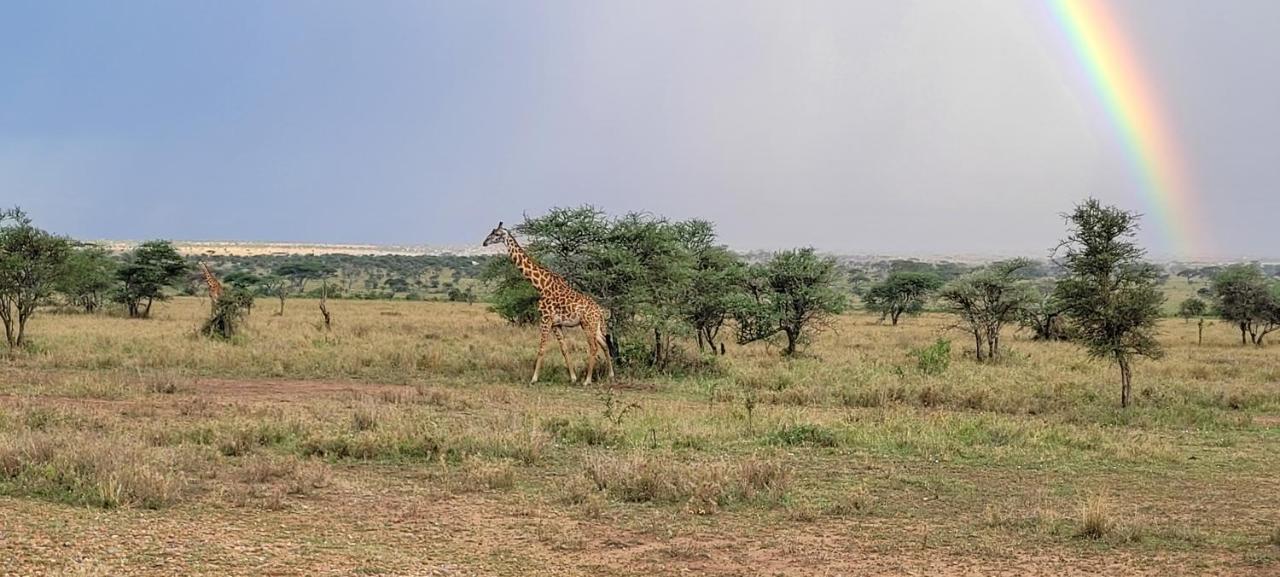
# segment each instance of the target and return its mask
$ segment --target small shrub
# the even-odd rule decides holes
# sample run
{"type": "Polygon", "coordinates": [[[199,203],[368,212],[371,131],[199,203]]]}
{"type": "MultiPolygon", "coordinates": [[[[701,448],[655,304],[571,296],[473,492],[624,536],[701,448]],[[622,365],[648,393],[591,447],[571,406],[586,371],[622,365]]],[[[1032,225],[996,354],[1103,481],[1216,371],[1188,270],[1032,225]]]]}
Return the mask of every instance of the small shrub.
{"type": "Polygon", "coordinates": [[[219,299],[214,302],[210,316],[205,322],[201,329],[201,334],[211,338],[230,339],[239,332],[245,315],[252,305],[253,295],[244,289],[232,289],[223,293],[219,299]]]}
{"type": "Polygon", "coordinates": [[[875,498],[864,486],[844,494],[824,509],[824,513],[831,516],[843,517],[870,514],[875,504],[875,498]]]}
{"type": "Polygon", "coordinates": [[[922,373],[930,375],[939,375],[945,373],[950,366],[951,356],[951,341],[939,338],[932,345],[911,350],[910,355],[916,359],[916,366],[922,373]]]}
{"type": "Polygon", "coordinates": [[[543,422],[542,428],[559,442],[569,445],[603,446],[620,446],[623,442],[623,437],[616,429],[603,426],[585,418],[571,420],[559,418],[548,420],[543,422]]]}
{"type": "Polygon", "coordinates": [[[472,457],[469,457],[462,462],[463,472],[461,483],[461,488],[465,491],[509,489],[515,485],[515,471],[510,460],[500,460],[494,461],[472,457]]]}
{"type": "Polygon", "coordinates": [[[145,390],[150,393],[169,395],[190,388],[190,381],[178,374],[170,372],[165,372],[148,376],[145,380],[145,390]]]}
{"type": "Polygon", "coordinates": [[[237,425],[223,434],[218,441],[218,448],[220,453],[228,457],[245,455],[260,447],[266,447],[279,445],[296,436],[298,427],[296,423],[285,423],[270,421],[237,425]]]}
{"type": "Polygon", "coordinates": [[[1103,497],[1095,496],[1087,500],[1081,508],[1081,514],[1080,527],[1076,534],[1079,537],[1096,540],[1105,538],[1116,529],[1116,523],[1112,516],[1112,512],[1109,504],[1103,497]]]}
{"type": "Polygon", "coordinates": [[[352,431],[357,432],[370,431],[376,429],[380,420],[380,416],[376,408],[372,406],[362,406],[355,409],[352,414],[351,423],[352,431]]]}
{"type": "Polygon", "coordinates": [[[588,458],[584,465],[584,472],[597,488],[618,500],[626,502],[686,503],[690,511],[700,514],[713,513],[720,507],[735,503],[779,503],[790,488],[790,470],[775,460],[750,456],[739,461],[724,461],[704,463],[681,463],[671,455],[643,454],[637,453],[629,456],[595,455],[588,458]]]}
{"type": "Polygon", "coordinates": [[[241,465],[237,472],[237,477],[243,482],[253,484],[262,484],[294,476],[298,470],[298,461],[293,458],[263,455],[249,456],[241,465]]]}
{"type": "Polygon", "coordinates": [[[831,430],[818,425],[808,424],[800,424],[798,425],[786,425],[770,433],[766,438],[767,443],[777,445],[790,446],[836,447],[838,443],[836,436],[831,430]]]}

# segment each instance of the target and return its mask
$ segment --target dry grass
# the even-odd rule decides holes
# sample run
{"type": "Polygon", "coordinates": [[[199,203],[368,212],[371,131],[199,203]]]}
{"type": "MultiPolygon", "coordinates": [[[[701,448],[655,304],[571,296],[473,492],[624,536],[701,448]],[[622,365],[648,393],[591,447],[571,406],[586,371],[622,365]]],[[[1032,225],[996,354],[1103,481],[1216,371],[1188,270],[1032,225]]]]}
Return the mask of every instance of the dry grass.
{"type": "Polygon", "coordinates": [[[1110,535],[1116,528],[1117,524],[1110,504],[1104,497],[1094,496],[1087,499],[1081,507],[1080,516],[1080,525],[1077,535],[1084,538],[1093,539],[1103,539],[1110,535]]]}
{"type": "MultiPolygon", "coordinates": [[[[242,337],[223,343],[191,336],[208,307],[202,299],[181,299],[162,306],[152,322],[78,315],[40,315],[30,329],[36,346],[0,367],[0,494],[20,535],[63,534],[68,541],[91,543],[147,510],[147,523],[175,523],[181,538],[208,538],[225,518],[274,527],[271,515],[286,515],[290,524],[269,536],[246,536],[227,526],[215,535],[293,544],[323,542],[335,552],[324,560],[353,572],[413,573],[423,566],[424,550],[383,545],[457,517],[459,525],[431,537],[443,558],[481,574],[574,574],[630,562],[620,573],[661,573],[673,565],[693,573],[752,573],[767,565],[791,575],[862,567],[853,557],[825,557],[822,565],[805,565],[809,534],[842,535],[839,551],[873,551],[923,571],[936,549],[989,564],[1048,550],[1058,558],[1085,558],[1110,548],[1176,573],[1207,565],[1235,573],[1274,568],[1277,520],[1275,455],[1280,448],[1280,348],[1240,347],[1227,326],[1209,327],[1204,347],[1195,346],[1195,325],[1164,322],[1167,358],[1137,365],[1134,408],[1119,410],[1115,370],[1066,343],[1038,343],[1010,334],[1008,358],[983,365],[967,359],[962,340],[947,336],[945,317],[925,315],[891,328],[859,314],[844,316],[799,359],[785,360],[767,346],[737,347],[684,376],[622,375],[611,394],[570,385],[558,355],[547,355],[543,385],[528,387],[537,331],[507,325],[477,305],[333,301],[334,331],[323,333],[312,303],[291,302],[283,318],[256,311],[242,337]],[[940,338],[954,338],[949,360],[922,369],[911,352],[940,338]],[[107,517],[82,520],[65,503],[111,509],[107,517]],[[523,538],[532,533],[552,535],[547,553],[523,538]],[[373,537],[327,538],[335,526],[373,537]],[[500,553],[480,542],[522,543],[500,553]],[[769,560],[742,558],[742,549],[771,554],[769,560]],[[658,548],[617,545],[662,540],[658,548]]],[[[120,560],[75,564],[3,549],[0,558],[27,559],[0,571],[72,573],[88,566],[119,573],[120,560]]],[[[299,565],[288,573],[318,573],[320,561],[291,549],[274,553],[299,565]]],[[[178,551],[169,574],[200,564],[198,553],[178,551]]],[[[250,557],[227,552],[235,567],[252,573],[250,557]]]]}
{"type": "Polygon", "coordinates": [[[790,486],[790,470],[776,459],[753,456],[738,459],[691,463],[682,462],[672,454],[633,453],[626,455],[596,454],[588,456],[584,463],[584,473],[598,488],[619,500],[627,502],[687,503],[689,509],[700,514],[711,513],[727,505],[743,503],[774,504],[784,499],[790,486]]]}

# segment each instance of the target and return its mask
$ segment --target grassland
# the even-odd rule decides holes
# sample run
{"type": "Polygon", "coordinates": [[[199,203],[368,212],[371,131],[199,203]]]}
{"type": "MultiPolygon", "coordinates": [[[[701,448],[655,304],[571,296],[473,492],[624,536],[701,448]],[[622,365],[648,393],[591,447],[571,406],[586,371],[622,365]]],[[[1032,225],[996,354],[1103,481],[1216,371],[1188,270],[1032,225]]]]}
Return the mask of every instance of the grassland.
{"type": "Polygon", "coordinates": [[[928,314],[889,328],[857,313],[844,316],[799,359],[787,361],[767,346],[736,347],[687,376],[624,376],[604,389],[571,384],[553,349],[541,385],[527,386],[536,340],[535,330],[509,326],[477,304],[333,301],[334,330],[325,333],[312,301],[292,300],[282,318],[259,306],[246,336],[221,343],[194,336],[208,301],[189,297],[162,306],[154,320],[45,314],[33,322],[33,348],[0,366],[0,574],[144,575],[903,575],[1278,574],[1280,552],[1280,348],[1243,348],[1229,327],[1214,324],[1197,347],[1195,325],[1172,319],[1162,326],[1168,356],[1136,367],[1136,406],[1120,411],[1114,370],[1067,344],[1012,338],[1010,355],[994,366],[964,359],[959,334],[949,368],[937,374],[922,371],[908,351],[946,335],[947,318],[928,314]]]}

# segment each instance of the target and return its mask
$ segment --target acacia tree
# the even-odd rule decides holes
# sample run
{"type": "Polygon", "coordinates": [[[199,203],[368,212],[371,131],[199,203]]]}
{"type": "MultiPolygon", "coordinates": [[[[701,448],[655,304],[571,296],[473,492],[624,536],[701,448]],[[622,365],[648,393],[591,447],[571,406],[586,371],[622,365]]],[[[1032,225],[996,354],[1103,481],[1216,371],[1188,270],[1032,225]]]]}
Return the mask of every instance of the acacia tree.
{"type": "Polygon", "coordinates": [[[1205,301],[1195,297],[1191,297],[1181,302],[1179,308],[1179,316],[1184,317],[1184,322],[1188,322],[1192,318],[1198,318],[1198,345],[1202,345],[1203,341],[1203,333],[1205,322],[1204,316],[1209,309],[1205,301]]]}
{"type": "Polygon", "coordinates": [[[116,264],[104,248],[94,245],[81,245],[70,251],[63,270],[55,284],[55,290],[63,295],[69,304],[82,308],[87,313],[92,313],[98,310],[106,297],[116,285],[116,264]]]}
{"type": "Polygon", "coordinates": [[[1268,280],[1257,264],[1240,264],[1224,267],[1214,276],[1211,288],[1218,315],[1225,320],[1235,324],[1240,328],[1242,344],[1252,343],[1261,347],[1267,334],[1280,328],[1280,287],[1273,281],[1268,280]]]}
{"type": "MultiPolygon", "coordinates": [[[[286,263],[276,268],[274,275],[290,281],[292,292],[300,293],[304,290],[307,281],[325,279],[335,273],[335,268],[319,260],[311,258],[286,263]]],[[[405,284],[402,288],[407,291],[407,283],[402,279],[396,279],[405,284]]]]}
{"type": "Polygon", "coordinates": [[[114,299],[126,305],[130,316],[134,318],[148,318],[153,302],[167,300],[169,296],[163,291],[186,277],[188,266],[186,262],[169,241],[163,240],[151,240],[143,243],[124,257],[123,262],[116,274],[123,285],[114,299]]]}
{"type": "Polygon", "coordinates": [[[846,304],[845,295],[834,286],[839,272],[835,259],[819,257],[811,247],[777,253],[767,264],[751,266],[747,286],[748,294],[737,308],[735,315],[739,330],[737,341],[741,344],[768,339],[780,334],[785,335],[787,345],[782,354],[791,356],[795,354],[799,345],[814,332],[824,327],[832,315],[840,313],[846,304]]]}
{"type": "Polygon", "coordinates": [[[1056,288],[1056,281],[1049,279],[1043,279],[1034,283],[1030,290],[1030,299],[1024,306],[1020,320],[1020,325],[1032,331],[1033,339],[1051,341],[1065,340],[1069,338],[1064,318],[1064,306],[1058,298],[1056,288]]]}
{"type": "MultiPolygon", "coordinates": [[[[572,287],[591,297],[610,312],[607,345],[617,364],[640,363],[659,369],[667,368],[680,338],[691,337],[714,343],[737,301],[732,295],[741,293],[745,267],[735,255],[716,243],[713,224],[701,220],[671,221],[655,215],[635,213],[612,217],[593,206],[554,208],[544,215],[527,219],[512,229],[521,236],[524,250],[546,268],[563,277],[572,287]]],[[[494,284],[490,307],[508,320],[517,324],[536,320],[538,294],[507,258],[496,258],[485,268],[484,279],[494,284]]]]}
{"type": "Polygon", "coordinates": [[[867,292],[864,300],[867,310],[880,313],[882,322],[886,317],[891,320],[892,325],[896,326],[902,314],[914,314],[923,309],[925,301],[931,293],[943,285],[943,281],[937,274],[930,272],[919,272],[904,271],[890,273],[885,280],[872,286],[867,292]]]}
{"type": "MultiPolygon", "coordinates": [[[[692,256],[693,263],[686,294],[680,299],[682,319],[694,330],[700,352],[707,346],[713,353],[717,352],[717,339],[722,328],[732,315],[734,304],[739,302],[747,276],[747,266],[726,247],[715,244],[715,234],[712,225],[705,221],[690,221],[679,225],[681,241],[692,256]]],[[[718,349],[723,352],[723,342],[718,349]]]]}
{"type": "Polygon", "coordinates": [[[276,297],[279,302],[279,308],[275,316],[282,316],[284,312],[285,304],[287,298],[290,293],[290,283],[288,279],[278,275],[269,275],[261,278],[259,285],[264,295],[276,297]]]}
{"type": "Polygon", "coordinates": [[[21,209],[16,208],[0,212],[0,223],[8,223],[0,227],[0,319],[4,326],[7,346],[12,351],[25,343],[25,330],[38,305],[48,298],[64,269],[70,250],[70,242],[65,238],[53,235],[32,225],[30,220],[21,209]]]}
{"type": "Polygon", "coordinates": [[[1000,335],[1004,325],[1018,321],[1033,298],[1029,288],[1017,276],[1018,272],[1033,265],[1030,261],[1020,259],[1011,261],[995,263],[982,270],[966,274],[949,283],[940,293],[939,297],[951,311],[960,317],[961,325],[975,339],[975,356],[978,361],[997,358],[1000,350],[1000,335]]]}
{"type": "Polygon", "coordinates": [[[1139,215],[1101,204],[1095,199],[1089,199],[1065,216],[1068,222],[1068,235],[1054,251],[1055,259],[1067,272],[1058,285],[1058,293],[1080,342],[1093,357],[1113,359],[1119,368],[1121,379],[1121,407],[1127,407],[1131,399],[1132,362],[1135,357],[1159,358],[1164,353],[1155,338],[1156,324],[1165,298],[1155,285],[1159,274],[1156,268],[1143,260],[1145,252],[1132,241],[1138,227],[1139,215]]]}
{"type": "Polygon", "coordinates": [[[254,306],[254,297],[262,292],[261,286],[263,281],[262,277],[252,272],[244,271],[233,271],[225,276],[224,282],[240,292],[245,296],[240,297],[244,305],[246,315],[251,314],[254,306]]]}

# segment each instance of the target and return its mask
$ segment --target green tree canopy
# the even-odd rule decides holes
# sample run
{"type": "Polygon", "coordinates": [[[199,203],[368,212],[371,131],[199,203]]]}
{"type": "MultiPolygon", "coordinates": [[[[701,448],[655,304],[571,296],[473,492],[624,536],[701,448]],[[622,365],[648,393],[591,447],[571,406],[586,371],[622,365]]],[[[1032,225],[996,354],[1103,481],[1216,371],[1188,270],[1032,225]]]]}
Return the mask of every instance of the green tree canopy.
{"type": "Polygon", "coordinates": [[[1163,352],[1155,338],[1156,326],[1165,297],[1156,286],[1159,273],[1156,268],[1143,260],[1145,252],[1132,241],[1138,227],[1138,215],[1101,204],[1095,199],[1089,199],[1067,215],[1069,227],[1068,235],[1055,251],[1067,273],[1057,286],[1058,294],[1080,343],[1085,346],[1092,357],[1113,359],[1119,367],[1121,375],[1121,406],[1128,406],[1131,395],[1131,365],[1134,357],[1158,358],[1163,352]]]}
{"type": "Polygon", "coordinates": [[[24,344],[27,323],[34,314],[38,305],[45,301],[53,291],[56,283],[64,272],[66,262],[71,252],[69,240],[49,233],[32,225],[31,221],[21,209],[15,208],[7,211],[0,211],[0,320],[4,325],[7,346],[12,350],[24,344]]]}
{"type": "Polygon", "coordinates": [[[881,319],[889,318],[895,327],[903,314],[914,314],[922,310],[928,296],[944,284],[940,276],[932,272],[891,272],[886,279],[870,287],[863,299],[867,310],[881,314],[881,319]]]}
{"type": "Polygon", "coordinates": [[[1211,288],[1217,314],[1223,319],[1237,325],[1241,332],[1242,344],[1252,343],[1261,346],[1267,334],[1280,328],[1280,288],[1275,281],[1268,279],[1257,264],[1238,264],[1224,267],[1213,277],[1211,288]]]}
{"type": "Polygon", "coordinates": [[[960,325],[974,337],[976,360],[995,359],[999,354],[1001,332],[1004,326],[1023,317],[1028,306],[1035,301],[1035,296],[1027,282],[1018,278],[1019,272],[1033,265],[1029,260],[1019,259],[995,263],[981,270],[966,274],[948,283],[939,294],[939,298],[960,320],[960,325]]]}
{"type": "Polygon", "coordinates": [[[737,308],[735,316],[739,327],[738,342],[743,344],[771,338],[780,334],[786,337],[785,355],[794,355],[799,347],[814,332],[824,327],[832,315],[842,312],[846,304],[846,297],[836,286],[839,273],[835,259],[819,257],[811,247],[777,253],[767,264],[752,266],[749,272],[748,294],[737,308]]]}
{"type": "MultiPolygon", "coordinates": [[[[513,229],[526,239],[524,249],[543,266],[566,279],[572,287],[590,296],[610,312],[611,353],[616,357],[625,350],[623,362],[642,361],[661,369],[666,366],[678,336],[697,336],[713,342],[729,313],[733,294],[741,294],[745,267],[732,252],[717,244],[713,225],[702,220],[674,221],[648,214],[634,213],[613,217],[592,206],[554,209],[542,216],[527,219],[513,229]]],[[[537,293],[506,258],[489,264],[484,275],[494,286],[493,309],[512,322],[527,322],[536,317],[537,293]]]]}
{"type": "Polygon", "coordinates": [[[1195,297],[1191,297],[1182,301],[1179,305],[1178,315],[1188,321],[1192,318],[1202,317],[1207,312],[1208,308],[1206,302],[1199,298],[1195,297]]]}
{"type": "Polygon", "coordinates": [[[115,298],[126,306],[131,317],[140,318],[149,317],[153,302],[167,300],[168,296],[164,291],[185,278],[189,268],[187,263],[170,242],[165,240],[151,240],[143,243],[124,257],[121,265],[117,271],[117,277],[123,284],[115,298]]]}
{"type": "Polygon", "coordinates": [[[85,312],[94,313],[117,285],[116,271],[117,263],[104,248],[89,244],[75,247],[69,254],[65,266],[56,283],[55,290],[63,295],[70,304],[83,308],[85,312]]]}

